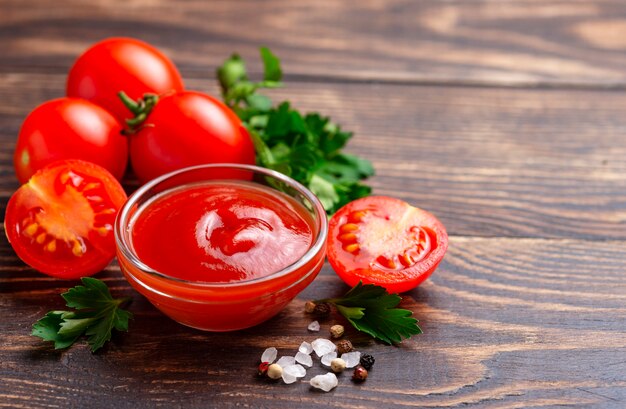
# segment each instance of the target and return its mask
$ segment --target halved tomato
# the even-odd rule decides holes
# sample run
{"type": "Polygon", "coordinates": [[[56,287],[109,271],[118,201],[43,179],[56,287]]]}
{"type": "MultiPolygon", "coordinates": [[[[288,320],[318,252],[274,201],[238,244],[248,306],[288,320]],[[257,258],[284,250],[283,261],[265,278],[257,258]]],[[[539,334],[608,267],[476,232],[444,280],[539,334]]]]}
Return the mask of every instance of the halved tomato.
{"type": "Polygon", "coordinates": [[[117,212],[126,200],[126,195],[120,184],[106,169],[89,162],[77,160],[64,160],[55,162],[36,172],[26,184],[22,185],[10,199],[7,206],[5,218],[5,232],[16,254],[27,264],[39,271],[54,277],[68,279],[91,275],[105,268],[115,255],[115,247],[113,227],[117,212]]]}
{"type": "Polygon", "coordinates": [[[365,284],[375,284],[386,288],[389,293],[405,292],[416,287],[429,277],[444,257],[448,244],[448,236],[442,223],[433,215],[398,199],[381,196],[370,196],[353,201],[340,209],[330,220],[327,253],[330,264],[342,280],[352,287],[361,281],[365,284]]]}

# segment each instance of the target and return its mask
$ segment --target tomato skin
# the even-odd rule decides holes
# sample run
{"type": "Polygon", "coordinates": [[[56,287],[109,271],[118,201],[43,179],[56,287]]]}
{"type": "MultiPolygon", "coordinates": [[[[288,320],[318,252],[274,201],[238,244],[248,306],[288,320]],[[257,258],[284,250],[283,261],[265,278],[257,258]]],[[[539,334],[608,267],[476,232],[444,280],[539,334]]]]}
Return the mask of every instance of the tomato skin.
{"type": "Polygon", "coordinates": [[[329,232],[327,244],[327,254],[329,262],[339,277],[351,287],[361,281],[365,284],[375,284],[386,288],[389,293],[399,293],[408,291],[418,286],[430,276],[442,260],[448,247],[448,237],[444,226],[435,216],[421,209],[416,208],[401,200],[383,196],[370,196],[353,201],[338,210],[329,222],[329,232]]]}
{"type": "Polygon", "coordinates": [[[132,166],[139,180],[143,183],[166,173],[189,166],[211,163],[228,163],[255,164],[254,147],[248,133],[235,113],[220,101],[203,93],[192,91],[186,91],[167,96],[159,100],[146,120],[143,127],[135,134],[130,136],[130,154],[132,166]]]}
{"type": "Polygon", "coordinates": [[[63,159],[81,159],[95,163],[107,169],[119,180],[123,177],[128,159],[128,141],[121,133],[121,125],[111,114],[102,108],[88,101],[75,98],[59,98],[44,103],[36,108],[27,116],[20,130],[14,155],[14,166],[17,178],[21,183],[25,183],[36,171],[53,162],[63,159]]]}
{"type": "Polygon", "coordinates": [[[137,39],[127,38],[108,38],[93,45],[78,58],[69,72],[67,84],[67,95],[71,97],[80,97],[93,102],[103,107],[113,114],[121,123],[132,115],[119,99],[116,93],[123,91],[134,100],[143,97],[144,93],[166,94],[172,92],[178,92],[184,89],[182,78],[172,61],[157,49],[150,45],[137,39]]]}
{"type": "Polygon", "coordinates": [[[78,160],[61,160],[53,163],[37,171],[29,181],[18,189],[11,197],[7,205],[4,223],[5,233],[17,256],[33,268],[45,274],[62,279],[73,279],[94,274],[105,268],[115,256],[115,246],[113,226],[118,211],[126,200],[126,195],[120,183],[105,169],[90,162],[78,160]]]}

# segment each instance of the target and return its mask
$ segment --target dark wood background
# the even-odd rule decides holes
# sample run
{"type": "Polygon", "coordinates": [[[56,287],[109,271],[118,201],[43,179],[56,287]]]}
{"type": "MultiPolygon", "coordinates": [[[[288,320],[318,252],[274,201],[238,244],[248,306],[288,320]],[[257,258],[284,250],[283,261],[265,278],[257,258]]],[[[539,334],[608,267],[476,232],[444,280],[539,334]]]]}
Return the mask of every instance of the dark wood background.
{"type": "MultiPolygon", "coordinates": [[[[92,1],[0,0],[0,213],[18,185],[10,162],[21,121],[39,103],[64,94],[65,74],[75,58],[92,43],[107,36],[134,36],[158,46],[180,66],[188,87],[216,94],[213,69],[235,50],[251,61],[251,70],[258,74],[257,47],[267,45],[282,59],[287,85],[272,96],[289,99],[300,109],[322,111],[356,133],[349,150],[372,160],[378,173],[371,181],[375,193],[399,197],[436,214],[448,226],[450,250],[436,274],[418,289],[405,294],[403,306],[414,311],[425,333],[392,348],[349,333],[360,349],[376,356],[377,364],[364,384],[353,384],[346,373],[332,394],[315,393],[304,381],[293,385],[273,384],[254,377],[260,353],[269,345],[292,355],[302,341],[316,338],[305,330],[310,318],[301,312],[305,299],[335,296],[347,289],[329,268],[279,316],[256,328],[228,334],[203,333],[173,323],[131,290],[114,264],[101,274],[116,296],[132,295],[135,318],[128,333],[119,334],[100,352],[92,355],[83,343],[61,353],[28,334],[32,323],[49,310],[64,307],[58,294],[76,283],[59,281],[37,274],[17,259],[2,233],[0,243],[0,407],[232,407],[287,408],[476,407],[487,408],[626,407],[626,27],[626,4],[621,0],[537,0],[515,1],[478,0],[334,1],[206,1],[124,0],[92,1]]],[[[339,317],[322,322],[323,331],[339,317]]],[[[306,378],[323,370],[317,367],[306,378]]]]}

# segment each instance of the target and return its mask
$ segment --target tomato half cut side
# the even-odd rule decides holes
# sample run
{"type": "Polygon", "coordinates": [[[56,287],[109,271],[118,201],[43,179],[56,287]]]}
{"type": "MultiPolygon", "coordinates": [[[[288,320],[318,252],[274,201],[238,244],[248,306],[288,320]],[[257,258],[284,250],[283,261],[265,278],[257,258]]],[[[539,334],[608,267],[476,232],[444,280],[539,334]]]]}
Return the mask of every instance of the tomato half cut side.
{"type": "Polygon", "coordinates": [[[386,288],[389,293],[405,292],[418,286],[431,275],[443,258],[448,246],[448,237],[444,226],[434,215],[398,199],[382,196],[370,196],[353,201],[340,209],[330,220],[327,253],[329,262],[340,278],[350,286],[355,286],[360,280],[365,284],[375,284],[386,288]]]}
{"type": "Polygon", "coordinates": [[[5,231],[9,241],[19,258],[38,271],[57,278],[70,279],[94,274],[106,267],[115,255],[115,245],[113,228],[116,214],[127,198],[121,185],[106,169],[89,162],[77,160],[64,160],[55,162],[36,172],[26,184],[22,185],[10,199],[7,206],[5,218],[5,231]]]}

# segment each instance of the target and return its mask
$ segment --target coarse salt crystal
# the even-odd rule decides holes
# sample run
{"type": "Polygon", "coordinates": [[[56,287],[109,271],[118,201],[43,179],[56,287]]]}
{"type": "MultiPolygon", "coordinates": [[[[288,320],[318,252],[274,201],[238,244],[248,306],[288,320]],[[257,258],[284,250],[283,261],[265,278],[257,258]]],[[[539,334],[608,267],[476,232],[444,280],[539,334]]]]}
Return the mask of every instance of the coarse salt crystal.
{"type": "Polygon", "coordinates": [[[266,349],[263,353],[261,357],[261,362],[264,362],[273,363],[277,356],[277,350],[275,347],[271,347],[266,349]]]}
{"type": "Polygon", "coordinates": [[[313,364],[311,356],[305,353],[299,352],[298,352],[295,357],[296,362],[297,362],[310,368],[313,364]]]}
{"type": "Polygon", "coordinates": [[[308,330],[311,331],[316,332],[320,331],[320,325],[318,321],[312,321],[308,326],[308,330]]]}
{"type": "Polygon", "coordinates": [[[294,364],[283,368],[283,372],[296,377],[296,378],[300,378],[305,376],[306,374],[306,369],[300,365],[298,364],[294,364]]]}
{"type": "Polygon", "coordinates": [[[313,341],[312,344],[313,349],[319,358],[327,354],[336,350],[336,344],[327,339],[320,338],[313,341]]]}
{"type": "Polygon", "coordinates": [[[313,349],[310,343],[303,341],[299,348],[299,352],[309,355],[313,352],[313,349]]]}
{"type": "Polygon", "coordinates": [[[286,372],[287,371],[283,370],[282,377],[283,380],[285,384],[290,384],[296,382],[297,378],[291,374],[286,372]]]}
{"type": "Polygon", "coordinates": [[[322,365],[324,365],[328,367],[331,365],[331,361],[336,358],[337,358],[337,352],[331,352],[322,356],[321,361],[322,365]]]}
{"type": "Polygon", "coordinates": [[[286,366],[294,365],[295,363],[295,357],[289,356],[282,356],[276,363],[283,368],[288,367],[286,366]]]}
{"type": "Polygon", "coordinates": [[[314,377],[310,380],[310,384],[312,387],[320,389],[326,392],[328,392],[334,388],[338,385],[338,381],[336,375],[331,372],[324,375],[318,375],[314,377]]]}
{"type": "Polygon", "coordinates": [[[360,359],[361,353],[357,351],[352,351],[354,352],[350,352],[342,354],[341,357],[345,362],[346,364],[346,368],[352,368],[358,365],[360,361],[360,359]]]}

